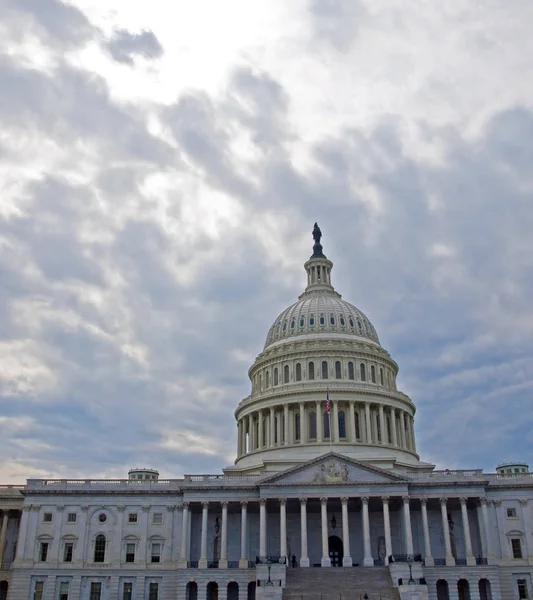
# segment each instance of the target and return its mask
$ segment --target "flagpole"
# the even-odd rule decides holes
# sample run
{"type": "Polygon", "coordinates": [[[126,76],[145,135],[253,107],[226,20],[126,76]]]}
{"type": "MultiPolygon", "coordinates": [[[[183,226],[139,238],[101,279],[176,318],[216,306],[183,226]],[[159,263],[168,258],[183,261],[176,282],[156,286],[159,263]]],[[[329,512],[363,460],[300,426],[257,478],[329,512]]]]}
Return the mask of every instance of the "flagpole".
{"type": "Polygon", "coordinates": [[[331,401],[329,398],[329,385],[327,388],[327,396],[330,408],[328,412],[330,433],[330,454],[332,451],[332,440],[333,434],[331,424],[331,407],[332,409],[331,401]]]}

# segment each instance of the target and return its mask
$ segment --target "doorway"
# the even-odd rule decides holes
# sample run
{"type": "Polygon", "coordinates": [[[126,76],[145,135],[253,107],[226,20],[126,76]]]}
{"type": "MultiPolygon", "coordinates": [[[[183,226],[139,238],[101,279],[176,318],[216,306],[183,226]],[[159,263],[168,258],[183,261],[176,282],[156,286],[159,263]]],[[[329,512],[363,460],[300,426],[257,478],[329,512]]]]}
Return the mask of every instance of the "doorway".
{"type": "Polygon", "coordinates": [[[341,539],[337,536],[330,536],[328,540],[329,555],[331,562],[331,567],[341,567],[343,559],[343,543],[341,539]]]}

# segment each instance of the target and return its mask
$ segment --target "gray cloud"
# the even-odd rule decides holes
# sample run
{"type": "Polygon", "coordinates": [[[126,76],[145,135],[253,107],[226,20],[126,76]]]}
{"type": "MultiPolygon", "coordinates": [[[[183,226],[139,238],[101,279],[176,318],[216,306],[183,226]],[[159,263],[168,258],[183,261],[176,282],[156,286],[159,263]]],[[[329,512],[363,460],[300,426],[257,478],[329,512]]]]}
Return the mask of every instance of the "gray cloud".
{"type": "Polygon", "coordinates": [[[139,33],[132,33],[126,29],[121,29],[114,32],[113,36],[105,45],[107,50],[115,61],[133,66],[136,55],[141,56],[147,59],[153,59],[160,58],[163,54],[163,48],[155,35],[152,31],[143,31],[139,33]]]}

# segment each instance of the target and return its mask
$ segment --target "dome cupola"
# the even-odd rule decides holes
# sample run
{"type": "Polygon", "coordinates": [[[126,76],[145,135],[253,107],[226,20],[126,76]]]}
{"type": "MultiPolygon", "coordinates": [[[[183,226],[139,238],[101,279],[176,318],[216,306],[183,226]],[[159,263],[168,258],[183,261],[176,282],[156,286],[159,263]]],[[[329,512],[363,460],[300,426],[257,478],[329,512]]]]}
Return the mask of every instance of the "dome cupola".
{"type": "Polygon", "coordinates": [[[264,347],[249,370],[252,387],[250,395],[241,401],[235,413],[238,425],[237,460],[226,472],[252,473],[283,470],[332,451],[384,468],[422,469],[431,466],[420,462],[416,450],[414,427],[415,407],[408,396],[397,390],[396,381],[398,366],[386,350],[381,347],[375,328],[363,312],[342,298],[332,285],[331,276],[333,264],[324,254],[321,242],[322,233],[316,222],[313,231],[313,253],[304,265],[307,275],[307,286],[296,302],[280,313],[269,330],[264,347]]]}

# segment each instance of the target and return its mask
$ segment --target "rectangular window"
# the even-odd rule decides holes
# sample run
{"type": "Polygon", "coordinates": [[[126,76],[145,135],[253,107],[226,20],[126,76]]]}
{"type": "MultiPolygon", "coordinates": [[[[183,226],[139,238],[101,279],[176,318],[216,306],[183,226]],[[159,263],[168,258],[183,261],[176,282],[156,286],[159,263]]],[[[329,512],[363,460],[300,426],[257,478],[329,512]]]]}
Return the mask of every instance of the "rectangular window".
{"type": "Polygon", "coordinates": [[[518,593],[518,598],[521,600],[526,600],[529,598],[528,594],[527,583],[525,579],[518,579],[517,581],[518,593]]]}
{"type": "Polygon", "coordinates": [[[67,522],[70,523],[75,523],[77,520],[77,514],[75,513],[69,512],[67,516],[67,522]]]}
{"type": "Polygon", "coordinates": [[[521,545],[521,540],[518,538],[512,538],[511,541],[513,557],[515,559],[523,559],[521,545]]]}
{"type": "Polygon", "coordinates": [[[137,513],[129,513],[128,518],[128,523],[137,523],[138,520],[137,513]]]}
{"type": "Polygon", "coordinates": [[[127,543],[126,546],[126,561],[127,563],[131,563],[135,562],[135,543],[127,543]]]}
{"type": "Polygon", "coordinates": [[[89,600],[101,600],[102,584],[101,582],[91,582],[90,589],[90,595],[89,600]]]}
{"type": "Polygon", "coordinates": [[[51,523],[53,518],[53,516],[51,512],[47,512],[43,514],[43,522],[47,523],[51,523]]]}
{"type": "Polygon", "coordinates": [[[160,561],[161,549],[161,544],[159,543],[152,543],[151,548],[151,562],[154,563],[159,563],[160,561]]]}
{"type": "Polygon", "coordinates": [[[158,583],[150,582],[149,587],[149,595],[148,600],[158,600],[158,583]]]}
{"type": "Polygon", "coordinates": [[[44,542],[40,544],[39,560],[42,562],[46,562],[49,544],[46,542],[44,542]]]}
{"type": "Polygon", "coordinates": [[[157,525],[162,524],[163,520],[163,514],[161,513],[154,513],[152,517],[152,524],[157,525]]]}
{"type": "Polygon", "coordinates": [[[516,519],[517,517],[517,513],[516,508],[507,508],[506,510],[507,514],[507,518],[512,519],[516,519]]]}
{"type": "Polygon", "coordinates": [[[64,562],[72,562],[73,556],[73,545],[75,545],[71,542],[66,542],[64,546],[64,554],[63,558],[64,562]]]}
{"type": "Polygon", "coordinates": [[[44,582],[42,581],[36,581],[34,585],[34,589],[33,600],[42,600],[43,596],[44,586],[44,582]]]}
{"type": "Polygon", "coordinates": [[[123,593],[122,600],[132,600],[133,596],[133,583],[131,582],[125,582],[123,586],[123,593]]]}
{"type": "Polygon", "coordinates": [[[68,600],[69,592],[69,582],[62,582],[60,583],[59,592],[59,600],[68,600]]]}

